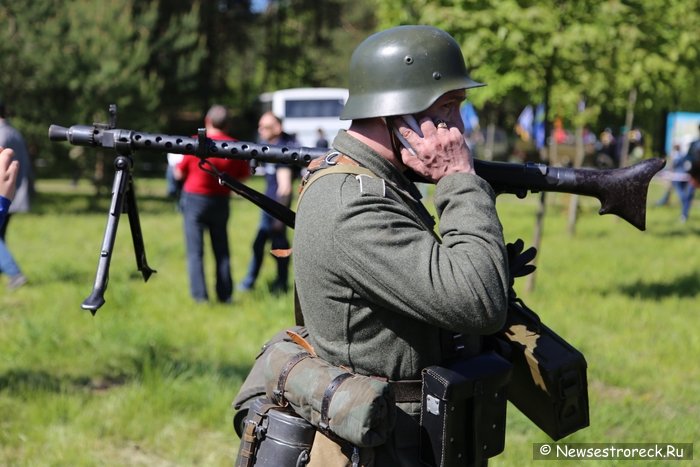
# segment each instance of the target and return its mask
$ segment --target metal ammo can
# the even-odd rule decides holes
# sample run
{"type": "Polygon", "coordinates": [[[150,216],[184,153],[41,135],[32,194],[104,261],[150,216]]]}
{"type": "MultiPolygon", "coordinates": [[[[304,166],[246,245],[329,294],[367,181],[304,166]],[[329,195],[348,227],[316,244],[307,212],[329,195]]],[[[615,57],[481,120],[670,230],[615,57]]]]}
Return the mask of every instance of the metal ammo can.
{"type": "Polygon", "coordinates": [[[270,403],[266,398],[258,398],[251,405],[245,421],[245,427],[236,463],[236,467],[270,467],[289,466],[302,467],[307,465],[310,459],[310,453],[316,431],[312,425],[288,408],[284,408],[270,403]]]}

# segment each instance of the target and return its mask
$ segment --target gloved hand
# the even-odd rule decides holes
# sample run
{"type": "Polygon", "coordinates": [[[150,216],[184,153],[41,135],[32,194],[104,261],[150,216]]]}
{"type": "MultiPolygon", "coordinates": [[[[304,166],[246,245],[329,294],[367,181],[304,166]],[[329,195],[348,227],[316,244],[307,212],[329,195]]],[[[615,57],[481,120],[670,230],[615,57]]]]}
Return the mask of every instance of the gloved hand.
{"type": "Polygon", "coordinates": [[[535,271],[536,267],[535,265],[529,264],[535,257],[537,253],[536,248],[531,247],[524,251],[524,241],[518,238],[515,242],[506,244],[508,258],[509,272],[509,276],[511,292],[510,296],[513,300],[516,297],[513,289],[515,278],[525,276],[535,271]]]}

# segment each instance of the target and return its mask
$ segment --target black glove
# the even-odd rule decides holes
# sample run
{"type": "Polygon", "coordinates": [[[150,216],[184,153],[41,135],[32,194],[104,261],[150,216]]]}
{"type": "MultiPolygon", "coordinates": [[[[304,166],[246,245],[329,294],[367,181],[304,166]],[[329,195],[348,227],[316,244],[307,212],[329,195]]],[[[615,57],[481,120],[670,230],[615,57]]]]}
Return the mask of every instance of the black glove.
{"type": "Polygon", "coordinates": [[[536,267],[535,265],[529,264],[535,257],[537,252],[536,248],[531,247],[524,251],[524,241],[518,238],[514,243],[509,243],[506,245],[508,257],[509,272],[509,276],[511,292],[511,297],[516,298],[513,289],[515,278],[525,276],[535,271],[536,267]]]}

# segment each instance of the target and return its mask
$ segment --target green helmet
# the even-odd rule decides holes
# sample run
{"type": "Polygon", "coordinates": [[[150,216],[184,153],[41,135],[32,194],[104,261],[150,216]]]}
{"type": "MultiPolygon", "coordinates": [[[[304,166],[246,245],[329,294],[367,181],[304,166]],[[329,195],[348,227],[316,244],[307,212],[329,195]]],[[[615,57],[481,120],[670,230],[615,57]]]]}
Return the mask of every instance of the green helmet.
{"type": "Polygon", "coordinates": [[[484,84],[473,81],[468,75],[461,50],[455,39],[441,29],[428,26],[398,26],[372,35],[363,41],[354,51],[350,61],[349,96],[340,118],[344,120],[412,114],[424,111],[446,92],[483,86],[484,84]]]}

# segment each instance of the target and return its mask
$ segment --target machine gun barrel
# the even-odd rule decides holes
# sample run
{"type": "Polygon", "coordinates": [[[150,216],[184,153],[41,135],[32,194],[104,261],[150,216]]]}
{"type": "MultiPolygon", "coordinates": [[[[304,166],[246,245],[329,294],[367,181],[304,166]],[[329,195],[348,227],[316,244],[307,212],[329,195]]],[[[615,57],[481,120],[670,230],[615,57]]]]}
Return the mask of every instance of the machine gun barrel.
{"type": "MultiPolygon", "coordinates": [[[[537,163],[519,164],[474,160],[475,171],[491,185],[497,193],[510,193],[523,197],[529,192],[552,191],[596,197],[601,203],[600,214],[614,214],[624,219],[640,230],[645,230],[647,191],[652,178],[666,164],[663,159],[653,158],[625,168],[602,170],[553,167],[537,163]]],[[[156,134],[120,129],[112,129],[97,125],[75,125],[67,128],[51,124],[48,137],[53,141],[67,141],[73,145],[112,148],[123,154],[130,154],[138,150],[158,151],[183,154],[194,154],[204,157],[228,158],[306,166],[312,159],[324,156],[327,149],[267,145],[244,142],[219,141],[204,137],[191,137],[156,134]]]]}
{"type": "Polygon", "coordinates": [[[194,154],[215,157],[249,160],[253,159],[257,161],[305,166],[309,164],[312,159],[325,155],[327,149],[268,145],[237,141],[223,141],[206,138],[204,148],[197,137],[191,137],[149,133],[120,129],[103,129],[95,126],[81,125],[75,125],[68,128],[55,125],[51,125],[49,129],[49,137],[51,141],[67,141],[73,145],[93,147],[113,148],[119,150],[121,154],[131,154],[138,150],[159,151],[180,154],[194,154]]]}

